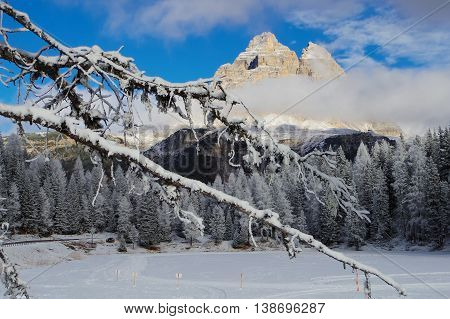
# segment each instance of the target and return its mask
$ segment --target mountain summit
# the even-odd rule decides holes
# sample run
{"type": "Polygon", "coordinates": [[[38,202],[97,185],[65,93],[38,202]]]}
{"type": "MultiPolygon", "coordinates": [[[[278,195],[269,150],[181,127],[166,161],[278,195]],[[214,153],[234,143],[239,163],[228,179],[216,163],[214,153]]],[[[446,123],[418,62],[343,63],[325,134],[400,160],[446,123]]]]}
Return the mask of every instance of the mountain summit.
{"type": "Polygon", "coordinates": [[[250,42],[244,52],[240,53],[232,64],[228,63],[223,65],[216,71],[215,76],[222,78],[224,87],[237,87],[248,82],[254,82],[268,78],[276,78],[291,75],[305,75],[315,79],[328,79],[344,72],[326,49],[318,45],[311,42],[303,51],[300,60],[295,52],[279,42],[273,33],[265,32],[254,37],[250,42]]]}
{"type": "Polygon", "coordinates": [[[302,54],[299,60],[299,65],[298,74],[302,74],[307,75],[315,79],[329,79],[344,73],[344,71],[338,63],[334,59],[330,53],[324,48],[310,41],[308,45],[304,50],[303,48],[302,54]]]}

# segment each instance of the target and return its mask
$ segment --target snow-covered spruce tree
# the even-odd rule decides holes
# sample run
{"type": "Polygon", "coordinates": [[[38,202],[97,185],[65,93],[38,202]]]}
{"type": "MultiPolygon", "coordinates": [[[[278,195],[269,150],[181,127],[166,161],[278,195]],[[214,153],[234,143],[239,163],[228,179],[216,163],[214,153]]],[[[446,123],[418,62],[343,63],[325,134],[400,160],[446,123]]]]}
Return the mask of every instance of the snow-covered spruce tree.
{"type": "Polygon", "coordinates": [[[324,192],[324,205],[322,205],[318,216],[318,222],[317,237],[323,242],[328,245],[333,244],[337,241],[338,237],[338,226],[335,218],[337,214],[338,209],[338,205],[330,189],[325,187],[324,192]]]}
{"type": "Polygon", "coordinates": [[[211,237],[214,241],[217,245],[218,244],[224,239],[224,235],[226,230],[225,223],[224,213],[223,209],[219,206],[218,205],[212,209],[211,214],[211,220],[210,224],[211,232],[211,237]]]}
{"type": "Polygon", "coordinates": [[[232,219],[231,214],[230,212],[225,211],[225,229],[223,237],[225,241],[226,239],[227,241],[232,240],[233,236],[233,223],[232,219]]]}
{"type": "Polygon", "coordinates": [[[136,246],[139,242],[139,232],[135,226],[133,225],[132,224],[130,231],[130,236],[133,244],[133,248],[134,250],[136,246]]]}
{"type": "Polygon", "coordinates": [[[426,162],[425,171],[424,187],[425,191],[424,197],[425,213],[425,217],[427,221],[427,228],[426,230],[430,241],[431,240],[436,248],[441,248],[444,243],[447,232],[445,221],[445,217],[441,216],[442,211],[440,206],[441,204],[441,187],[438,170],[436,165],[431,157],[429,157],[426,162]]]}
{"type": "Polygon", "coordinates": [[[294,221],[291,205],[287,198],[287,196],[282,185],[281,179],[275,176],[272,181],[270,187],[273,198],[273,204],[272,208],[277,210],[280,215],[281,221],[285,224],[289,225],[293,225],[294,221]]]}
{"type": "MultiPolygon", "coordinates": [[[[239,210],[234,210],[234,222],[233,243],[233,247],[238,248],[247,246],[250,243],[249,238],[249,223],[250,221],[248,216],[239,214],[239,210]]],[[[250,189],[247,178],[243,169],[239,169],[232,190],[232,194],[236,197],[247,202],[248,203],[252,203],[252,197],[250,189]]]]}
{"type": "Polygon", "coordinates": [[[163,202],[162,203],[158,208],[157,211],[158,217],[159,231],[160,241],[170,241],[171,239],[171,235],[172,231],[171,224],[172,224],[171,219],[172,214],[171,209],[167,203],[163,202]]]}
{"type": "Polygon", "coordinates": [[[408,211],[408,222],[406,230],[406,238],[413,243],[423,243],[427,238],[427,222],[425,214],[425,208],[424,204],[425,200],[425,191],[424,187],[425,173],[426,158],[420,146],[416,144],[412,144],[408,150],[407,157],[408,168],[411,173],[411,178],[408,186],[408,190],[405,199],[405,204],[408,211]]]}
{"type": "Polygon", "coordinates": [[[39,225],[38,232],[41,235],[47,236],[51,234],[51,229],[53,225],[52,219],[51,216],[51,211],[50,202],[48,197],[44,189],[40,188],[39,194],[41,206],[40,205],[40,210],[39,215],[40,217],[38,225],[39,225]]]}
{"type": "Polygon", "coordinates": [[[73,173],[67,186],[66,199],[66,214],[68,226],[68,232],[72,234],[79,233],[81,230],[81,226],[82,196],[82,192],[83,188],[78,185],[76,178],[73,173]]]}
{"type": "Polygon", "coordinates": [[[66,175],[59,160],[55,159],[52,159],[46,163],[47,170],[45,174],[44,187],[49,198],[51,214],[53,221],[53,228],[54,232],[62,234],[69,232],[69,221],[67,213],[66,191],[67,181],[66,175]]]}
{"type": "Polygon", "coordinates": [[[155,202],[155,198],[148,193],[140,198],[137,210],[138,210],[138,222],[139,240],[139,244],[144,247],[148,247],[159,243],[161,239],[160,232],[160,227],[157,208],[158,202],[155,202]]]}
{"type": "Polygon", "coordinates": [[[368,150],[365,144],[362,141],[357,152],[353,166],[353,176],[358,197],[360,203],[370,209],[371,207],[371,203],[373,184],[373,167],[371,158],[368,150]]]}
{"type": "Polygon", "coordinates": [[[372,209],[372,221],[370,225],[371,233],[373,239],[378,240],[384,240],[390,238],[390,233],[389,228],[391,224],[389,212],[388,189],[385,174],[381,168],[375,168],[373,176],[372,203],[371,201],[372,209]]]}
{"type": "Polygon", "coordinates": [[[298,178],[306,185],[319,181],[329,186],[339,205],[347,213],[352,213],[367,219],[368,211],[357,209],[357,201],[352,192],[341,179],[322,171],[311,159],[316,159],[334,165],[333,152],[312,152],[302,157],[286,146],[276,143],[243,103],[230,95],[222,88],[220,80],[214,79],[183,83],[170,83],[159,78],[146,76],[134,63],[133,59],[125,57],[119,51],[104,51],[99,46],[85,47],[67,47],[33,23],[27,14],[18,11],[4,1],[0,1],[0,10],[12,19],[6,21],[12,25],[3,29],[4,42],[0,42],[0,58],[7,62],[7,68],[2,68],[2,82],[21,86],[26,92],[20,96],[33,100],[30,104],[18,105],[0,104],[0,115],[13,119],[18,122],[27,121],[59,132],[90,148],[105,159],[116,159],[134,167],[157,181],[161,198],[172,206],[175,215],[186,223],[203,230],[202,220],[194,213],[179,208],[179,189],[187,189],[191,192],[211,197],[224,205],[228,205],[247,218],[259,221],[273,228],[283,240],[289,254],[292,258],[298,253],[297,241],[303,242],[323,253],[353,268],[358,268],[366,274],[373,274],[402,293],[406,293],[397,283],[374,268],[369,267],[330,249],[312,237],[281,222],[277,213],[269,208],[263,210],[255,208],[247,201],[214,189],[207,185],[178,175],[163,168],[141,154],[140,149],[124,145],[120,145],[108,138],[111,129],[121,128],[124,134],[137,137],[137,127],[142,124],[136,114],[136,105],[144,105],[150,113],[151,108],[177,115],[193,128],[194,124],[192,113],[194,108],[203,113],[207,128],[211,131],[224,132],[228,141],[245,143],[247,155],[243,158],[250,165],[262,168],[274,168],[294,163],[298,168],[298,178]],[[23,32],[31,34],[45,44],[37,54],[30,52],[26,46],[38,41],[20,42],[24,46],[17,48],[12,46],[14,36],[23,32]],[[228,114],[235,109],[247,111],[247,119],[229,120],[228,114]]]}
{"type": "Polygon", "coordinates": [[[126,196],[122,196],[120,200],[119,199],[119,203],[117,211],[118,217],[117,232],[119,237],[123,237],[126,241],[131,239],[131,226],[132,226],[130,221],[131,211],[131,204],[129,200],[126,196]]]}
{"type": "Polygon", "coordinates": [[[450,224],[450,190],[449,183],[442,180],[440,190],[440,211],[435,225],[437,225],[436,229],[439,236],[437,236],[435,241],[438,247],[442,246],[445,242],[448,231],[450,224]]]}
{"type": "Polygon", "coordinates": [[[406,162],[406,153],[404,141],[400,140],[396,145],[393,157],[393,186],[395,201],[395,208],[394,208],[396,219],[397,228],[399,231],[401,236],[405,237],[408,220],[406,201],[409,177],[408,174],[408,170],[406,162]]]}
{"type": "Polygon", "coordinates": [[[345,222],[344,235],[348,245],[355,247],[356,250],[358,250],[363,246],[365,242],[366,232],[366,228],[365,221],[358,218],[353,214],[347,214],[345,217],[345,222]]]}
{"type": "Polygon", "coordinates": [[[15,183],[13,182],[10,187],[7,196],[5,200],[5,206],[7,207],[6,214],[6,218],[4,221],[8,222],[9,226],[9,231],[14,233],[17,229],[21,227],[21,219],[19,191],[15,183]]]}
{"type": "Polygon", "coordinates": [[[298,180],[294,166],[289,166],[284,172],[282,179],[283,179],[283,188],[292,209],[292,214],[293,220],[291,226],[304,232],[306,232],[307,228],[306,216],[305,213],[307,200],[303,183],[298,180]]]}

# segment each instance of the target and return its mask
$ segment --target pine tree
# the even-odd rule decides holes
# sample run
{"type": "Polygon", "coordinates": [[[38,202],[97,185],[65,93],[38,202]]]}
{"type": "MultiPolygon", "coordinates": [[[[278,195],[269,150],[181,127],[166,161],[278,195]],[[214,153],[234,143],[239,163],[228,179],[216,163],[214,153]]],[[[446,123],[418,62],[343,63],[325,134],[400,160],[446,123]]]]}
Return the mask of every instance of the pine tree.
{"type": "Polygon", "coordinates": [[[171,209],[168,204],[164,202],[158,207],[157,211],[158,215],[158,220],[160,237],[160,241],[170,241],[171,239],[171,220],[170,216],[173,216],[171,209]]]}
{"type": "Polygon", "coordinates": [[[126,241],[127,240],[131,238],[131,225],[130,221],[131,211],[131,204],[127,197],[123,196],[120,200],[119,202],[118,211],[118,220],[117,231],[118,235],[123,237],[126,241]]]}
{"type": "Polygon", "coordinates": [[[12,182],[4,203],[6,210],[7,208],[6,215],[7,217],[5,221],[9,223],[10,227],[9,229],[13,232],[22,226],[21,217],[20,204],[20,200],[18,188],[14,182],[12,182]]]}
{"type": "Polygon", "coordinates": [[[140,245],[144,247],[148,247],[151,245],[156,245],[160,243],[160,228],[157,209],[157,204],[152,196],[143,195],[138,207],[139,211],[138,215],[139,217],[139,223],[138,227],[139,233],[139,241],[140,245]]]}
{"type": "Polygon", "coordinates": [[[130,235],[133,245],[133,249],[135,249],[136,244],[140,243],[139,242],[139,231],[137,229],[134,225],[132,225],[130,231],[130,235]]]}
{"type": "Polygon", "coordinates": [[[408,187],[408,192],[406,196],[406,206],[408,210],[409,218],[406,231],[406,236],[408,240],[414,243],[418,243],[424,240],[426,236],[426,220],[423,215],[425,207],[424,206],[424,193],[422,190],[422,183],[421,176],[417,174],[412,176],[410,184],[408,187]]]}
{"type": "Polygon", "coordinates": [[[280,219],[284,224],[293,225],[294,219],[292,213],[292,208],[282,187],[280,178],[274,178],[271,185],[270,184],[271,191],[273,198],[273,204],[272,209],[280,215],[280,219]]]}
{"type": "Polygon", "coordinates": [[[345,235],[348,246],[354,246],[358,251],[365,242],[366,232],[366,228],[365,221],[357,216],[356,214],[350,213],[345,215],[345,235]]]}
{"type": "Polygon", "coordinates": [[[443,246],[447,230],[443,228],[445,220],[441,215],[441,210],[440,206],[441,202],[441,186],[437,167],[432,158],[428,158],[426,163],[424,185],[425,192],[424,196],[425,214],[428,223],[427,232],[429,238],[434,244],[436,248],[440,248],[443,246]]]}
{"type": "Polygon", "coordinates": [[[85,190],[89,188],[86,188],[86,181],[85,174],[82,162],[79,156],[77,158],[74,165],[72,175],[75,180],[76,185],[78,185],[81,189],[85,190]]]}
{"type": "Polygon", "coordinates": [[[67,186],[66,207],[66,214],[69,227],[68,231],[73,234],[81,232],[81,222],[82,204],[82,200],[81,189],[77,183],[77,179],[73,173],[67,186]]]}
{"type": "Polygon", "coordinates": [[[40,210],[42,206],[39,195],[40,187],[40,182],[38,178],[37,173],[35,170],[30,169],[25,172],[27,181],[24,185],[23,191],[20,197],[20,203],[24,230],[28,232],[37,233],[39,228],[40,220],[40,210]]]}
{"type": "Polygon", "coordinates": [[[39,227],[38,231],[40,235],[49,236],[52,232],[52,230],[53,222],[51,218],[51,211],[50,202],[46,193],[44,189],[42,188],[41,188],[39,193],[41,205],[40,212],[40,218],[39,227]]]}
{"type": "Polygon", "coordinates": [[[225,230],[223,238],[228,241],[233,239],[233,235],[234,231],[233,227],[233,223],[230,212],[226,211],[228,212],[225,212],[225,230]]]}
{"type": "Polygon", "coordinates": [[[211,221],[211,236],[215,243],[218,244],[224,239],[224,235],[226,230],[225,225],[224,210],[218,205],[214,207],[211,213],[212,214],[211,221]]]}
{"type": "Polygon", "coordinates": [[[336,220],[338,209],[338,204],[331,191],[327,186],[324,191],[324,203],[321,207],[318,218],[318,228],[316,236],[320,240],[327,245],[332,244],[336,242],[338,238],[338,226],[336,220]]]}
{"type": "Polygon", "coordinates": [[[249,185],[253,202],[256,208],[260,209],[264,209],[268,207],[273,207],[273,201],[271,192],[271,188],[267,184],[265,180],[258,172],[254,172],[249,179],[249,185]]]}
{"type": "Polygon", "coordinates": [[[95,225],[90,222],[92,221],[91,214],[91,205],[88,200],[88,198],[86,194],[82,194],[81,199],[80,223],[80,229],[82,233],[88,232],[93,228],[95,228],[95,225]]]}
{"type": "Polygon", "coordinates": [[[1,167],[5,167],[5,149],[4,144],[3,137],[0,131],[0,165],[1,167]]]}
{"type": "Polygon", "coordinates": [[[26,158],[25,150],[22,144],[22,142],[19,136],[15,134],[13,134],[8,137],[7,143],[4,150],[4,157],[5,171],[7,179],[10,183],[15,182],[18,188],[20,193],[22,187],[25,182],[24,176],[25,172],[25,156],[26,158]]]}
{"type": "Polygon", "coordinates": [[[359,201],[366,209],[370,210],[372,208],[370,206],[372,202],[373,174],[372,176],[373,167],[371,159],[367,148],[363,142],[361,142],[356,155],[353,167],[353,173],[356,190],[358,197],[359,201]]]}
{"type": "Polygon", "coordinates": [[[351,162],[347,159],[343,150],[342,146],[339,146],[338,151],[337,149],[336,164],[336,175],[344,180],[347,185],[351,185],[352,181],[352,169],[351,162]]]}
{"type": "Polygon", "coordinates": [[[390,228],[391,222],[389,212],[389,205],[388,190],[387,185],[386,178],[382,169],[378,168],[379,169],[375,169],[373,186],[372,193],[371,223],[370,226],[372,238],[376,240],[384,240],[390,238],[390,228]]]}
{"type": "MultiPolygon", "coordinates": [[[[233,243],[233,247],[240,247],[245,246],[249,244],[249,218],[245,215],[239,213],[238,211],[234,211],[234,224],[233,243]]],[[[247,178],[244,171],[241,168],[238,172],[235,182],[232,186],[232,194],[237,197],[250,203],[252,203],[252,197],[247,178]]]]}
{"type": "Polygon", "coordinates": [[[442,247],[445,243],[446,238],[448,231],[450,221],[449,217],[450,211],[450,192],[449,185],[446,181],[442,181],[440,187],[441,185],[440,196],[440,209],[438,218],[435,221],[437,235],[435,238],[435,242],[437,247],[442,247]]]}
{"type": "Polygon", "coordinates": [[[53,159],[46,163],[46,168],[45,179],[43,185],[49,200],[50,204],[51,216],[54,221],[54,231],[61,233],[65,233],[69,231],[69,228],[66,208],[67,204],[65,196],[66,192],[67,182],[66,175],[59,160],[53,159]]]}
{"type": "Polygon", "coordinates": [[[406,234],[406,229],[408,221],[408,213],[406,205],[406,200],[408,185],[408,181],[409,177],[406,162],[406,156],[404,143],[401,141],[397,143],[395,151],[393,157],[394,160],[393,165],[393,186],[395,201],[395,214],[397,217],[397,222],[399,226],[400,234],[403,238],[406,234]]]}

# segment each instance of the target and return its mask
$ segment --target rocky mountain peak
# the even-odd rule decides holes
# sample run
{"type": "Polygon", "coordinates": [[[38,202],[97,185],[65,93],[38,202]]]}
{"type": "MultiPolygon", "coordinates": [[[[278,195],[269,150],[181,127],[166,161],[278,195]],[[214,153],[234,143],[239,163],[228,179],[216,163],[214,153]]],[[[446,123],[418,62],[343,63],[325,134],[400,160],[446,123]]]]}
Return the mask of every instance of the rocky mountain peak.
{"type": "Polygon", "coordinates": [[[216,72],[215,77],[221,77],[225,87],[235,87],[247,82],[255,82],[267,78],[275,78],[291,74],[296,74],[299,66],[299,61],[296,53],[280,43],[272,33],[265,32],[254,37],[250,42],[244,52],[240,53],[233,63],[222,65],[216,72]]]}
{"type": "Polygon", "coordinates": [[[273,33],[265,32],[257,35],[250,41],[248,46],[244,52],[240,53],[233,63],[223,65],[216,71],[215,76],[222,79],[224,87],[238,87],[245,83],[257,81],[268,78],[277,78],[289,75],[294,75],[298,74],[310,76],[314,79],[321,79],[330,78],[343,72],[342,68],[338,65],[329,52],[324,48],[311,42],[308,45],[303,51],[300,60],[294,51],[279,42],[273,33]]]}
{"type": "Polygon", "coordinates": [[[255,49],[263,47],[272,49],[279,43],[274,34],[270,32],[263,32],[263,33],[254,37],[250,42],[247,49],[255,49]]]}
{"type": "Polygon", "coordinates": [[[310,41],[308,45],[303,51],[299,61],[299,74],[303,74],[311,77],[315,79],[328,79],[333,77],[344,73],[344,71],[325,48],[310,41]]]}

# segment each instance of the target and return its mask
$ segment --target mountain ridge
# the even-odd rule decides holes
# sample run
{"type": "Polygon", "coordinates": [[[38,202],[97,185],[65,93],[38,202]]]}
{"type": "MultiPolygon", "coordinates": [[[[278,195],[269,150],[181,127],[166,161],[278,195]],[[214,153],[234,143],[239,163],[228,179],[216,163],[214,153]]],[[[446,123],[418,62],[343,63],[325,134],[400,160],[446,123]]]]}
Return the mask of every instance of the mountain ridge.
{"type": "Polygon", "coordinates": [[[309,42],[307,47],[303,49],[299,59],[297,53],[279,42],[274,34],[269,32],[265,32],[252,38],[246,49],[237,56],[233,63],[227,63],[219,67],[214,76],[221,79],[222,85],[226,88],[238,87],[249,82],[256,82],[268,78],[277,78],[289,75],[303,75],[316,80],[321,79],[328,79],[345,73],[343,69],[326,49],[315,43],[309,42]]]}

